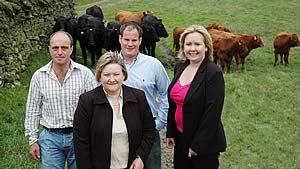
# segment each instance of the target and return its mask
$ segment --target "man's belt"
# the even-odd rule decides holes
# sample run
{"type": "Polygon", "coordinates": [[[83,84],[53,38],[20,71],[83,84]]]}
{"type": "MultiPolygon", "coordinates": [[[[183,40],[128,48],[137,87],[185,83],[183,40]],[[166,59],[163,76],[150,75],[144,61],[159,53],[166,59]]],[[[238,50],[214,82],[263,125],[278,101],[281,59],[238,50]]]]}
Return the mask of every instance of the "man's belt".
{"type": "Polygon", "coordinates": [[[64,134],[69,134],[69,133],[73,132],[73,127],[61,128],[49,128],[43,127],[46,129],[50,131],[64,134]]]}

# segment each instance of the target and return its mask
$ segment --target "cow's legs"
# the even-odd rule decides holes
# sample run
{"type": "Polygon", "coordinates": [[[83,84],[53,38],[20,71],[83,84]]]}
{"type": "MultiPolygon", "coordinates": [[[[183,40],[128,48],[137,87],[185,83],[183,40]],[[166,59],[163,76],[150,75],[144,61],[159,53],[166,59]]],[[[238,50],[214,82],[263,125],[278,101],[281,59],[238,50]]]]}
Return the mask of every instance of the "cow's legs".
{"type": "Polygon", "coordinates": [[[278,59],[278,54],[275,50],[274,55],[274,65],[272,66],[276,66],[278,59]]]}
{"type": "Polygon", "coordinates": [[[245,58],[241,58],[242,70],[246,69],[245,68],[245,65],[244,67],[245,63],[245,58]]]}
{"type": "Polygon", "coordinates": [[[77,40],[74,39],[73,41],[74,41],[73,47],[73,51],[71,57],[73,61],[76,61],[76,44],[77,40]]]}
{"type": "Polygon", "coordinates": [[[81,52],[82,50],[83,61],[83,63],[86,67],[87,65],[87,53],[84,45],[80,42],[81,52]]]}
{"type": "Polygon", "coordinates": [[[280,59],[281,59],[280,63],[283,64],[283,55],[284,54],[280,53],[280,59]]]}
{"type": "Polygon", "coordinates": [[[236,55],[235,57],[236,65],[235,71],[238,71],[239,70],[238,66],[240,63],[240,56],[236,55]]]}
{"type": "Polygon", "coordinates": [[[290,64],[289,63],[288,60],[289,54],[285,54],[284,57],[285,66],[286,65],[290,64]]]}
{"type": "Polygon", "coordinates": [[[91,55],[91,61],[93,68],[95,65],[95,50],[92,50],[90,51],[91,55]]]}

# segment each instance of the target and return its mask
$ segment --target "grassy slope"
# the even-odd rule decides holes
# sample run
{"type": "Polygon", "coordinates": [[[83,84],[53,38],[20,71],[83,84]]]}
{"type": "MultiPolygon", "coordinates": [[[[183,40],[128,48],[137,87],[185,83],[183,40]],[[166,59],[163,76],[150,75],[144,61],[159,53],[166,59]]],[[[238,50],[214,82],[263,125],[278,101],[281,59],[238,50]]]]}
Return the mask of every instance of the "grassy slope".
{"type": "MultiPolygon", "coordinates": [[[[294,169],[300,167],[300,116],[299,77],[300,69],[299,48],[292,48],[290,54],[290,66],[278,65],[275,69],[272,65],[273,59],[272,41],[277,32],[288,31],[300,35],[300,24],[299,20],[300,12],[300,4],[295,0],[286,1],[276,0],[242,0],[238,1],[234,0],[190,0],[184,1],[162,0],[154,0],[150,1],[128,1],[128,3],[120,3],[114,6],[105,7],[106,1],[103,5],[103,10],[106,20],[113,20],[115,13],[119,10],[139,11],[150,10],[154,11],[156,16],[162,18],[167,30],[171,35],[161,41],[172,49],[172,29],[176,26],[187,26],[193,24],[200,24],[204,25],[215,22],[228,27],[234,32],[251,34],[260,33],[265,43],[265,47],[253,50],[246,60],[246,71],[242,73],[225,74],[226,86],[226,97],[223,116],[223,120],[228,140],[228,150],[221,157],[223,169],[268,169],[272,168],[281,169],[294,169]]],[[[0,145],[0,154],[0,168],[38,168],[36,164],[30,160],[28,153],[28,145],[23,133],[23,129],[25,105],[29,81],[33,71],[48,61],[48,54],[42,53],[33,57],[33,62],[29,69],[24,75],[22,81],[23,86],[12,89],[0,89],[0,145]]]]}

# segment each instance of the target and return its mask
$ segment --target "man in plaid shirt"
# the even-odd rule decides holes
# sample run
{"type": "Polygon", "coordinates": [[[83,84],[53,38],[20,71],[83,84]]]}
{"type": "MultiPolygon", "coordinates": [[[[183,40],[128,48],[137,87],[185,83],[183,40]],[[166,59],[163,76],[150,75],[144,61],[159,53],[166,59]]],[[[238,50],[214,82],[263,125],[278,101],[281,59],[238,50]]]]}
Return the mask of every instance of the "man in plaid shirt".
{"type": "Polygon", "coordinates": [[[71,60],[70,56],[73,50],[72,37],[67,32],[59,31],[52,34],[49,41],[49,51],[52,59],[49,63],[38,70],[33,75],[31,81],[27,100],[25,120],[25,134],[29,139],[31,157],[35,160],[40,160],[41,164],[41,169],[64,169],[65,163],[67,161],[69,169],[76,169],[75,157],[73,147],[73,117],[77,104],[80,95],[96,87],[97,83],[91,70],[86,67],[71,60]],[[40,134],[38,137],[39,128],[38,130],[39,124],[43,127],[40,134]]]}

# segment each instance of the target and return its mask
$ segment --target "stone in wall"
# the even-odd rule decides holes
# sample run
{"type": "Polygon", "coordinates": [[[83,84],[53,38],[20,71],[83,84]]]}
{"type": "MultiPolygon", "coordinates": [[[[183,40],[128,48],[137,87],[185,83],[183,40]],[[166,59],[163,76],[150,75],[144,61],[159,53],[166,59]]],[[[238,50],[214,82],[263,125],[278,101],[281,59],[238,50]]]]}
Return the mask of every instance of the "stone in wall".
{"type": "Polygon", "coordinates": [[[52,32],[52,28],[54,23],[54,17],[59,15],[70,16],[75,16],[73,0],[66,0],[62,1],[58,0],[0,0],[0,66],[0,87],[13,87],[16,85],[20,85],[20,78],[21,74],[29,63],[31,57],[43,47],[47,45],[48,38],[52,32]]]}

